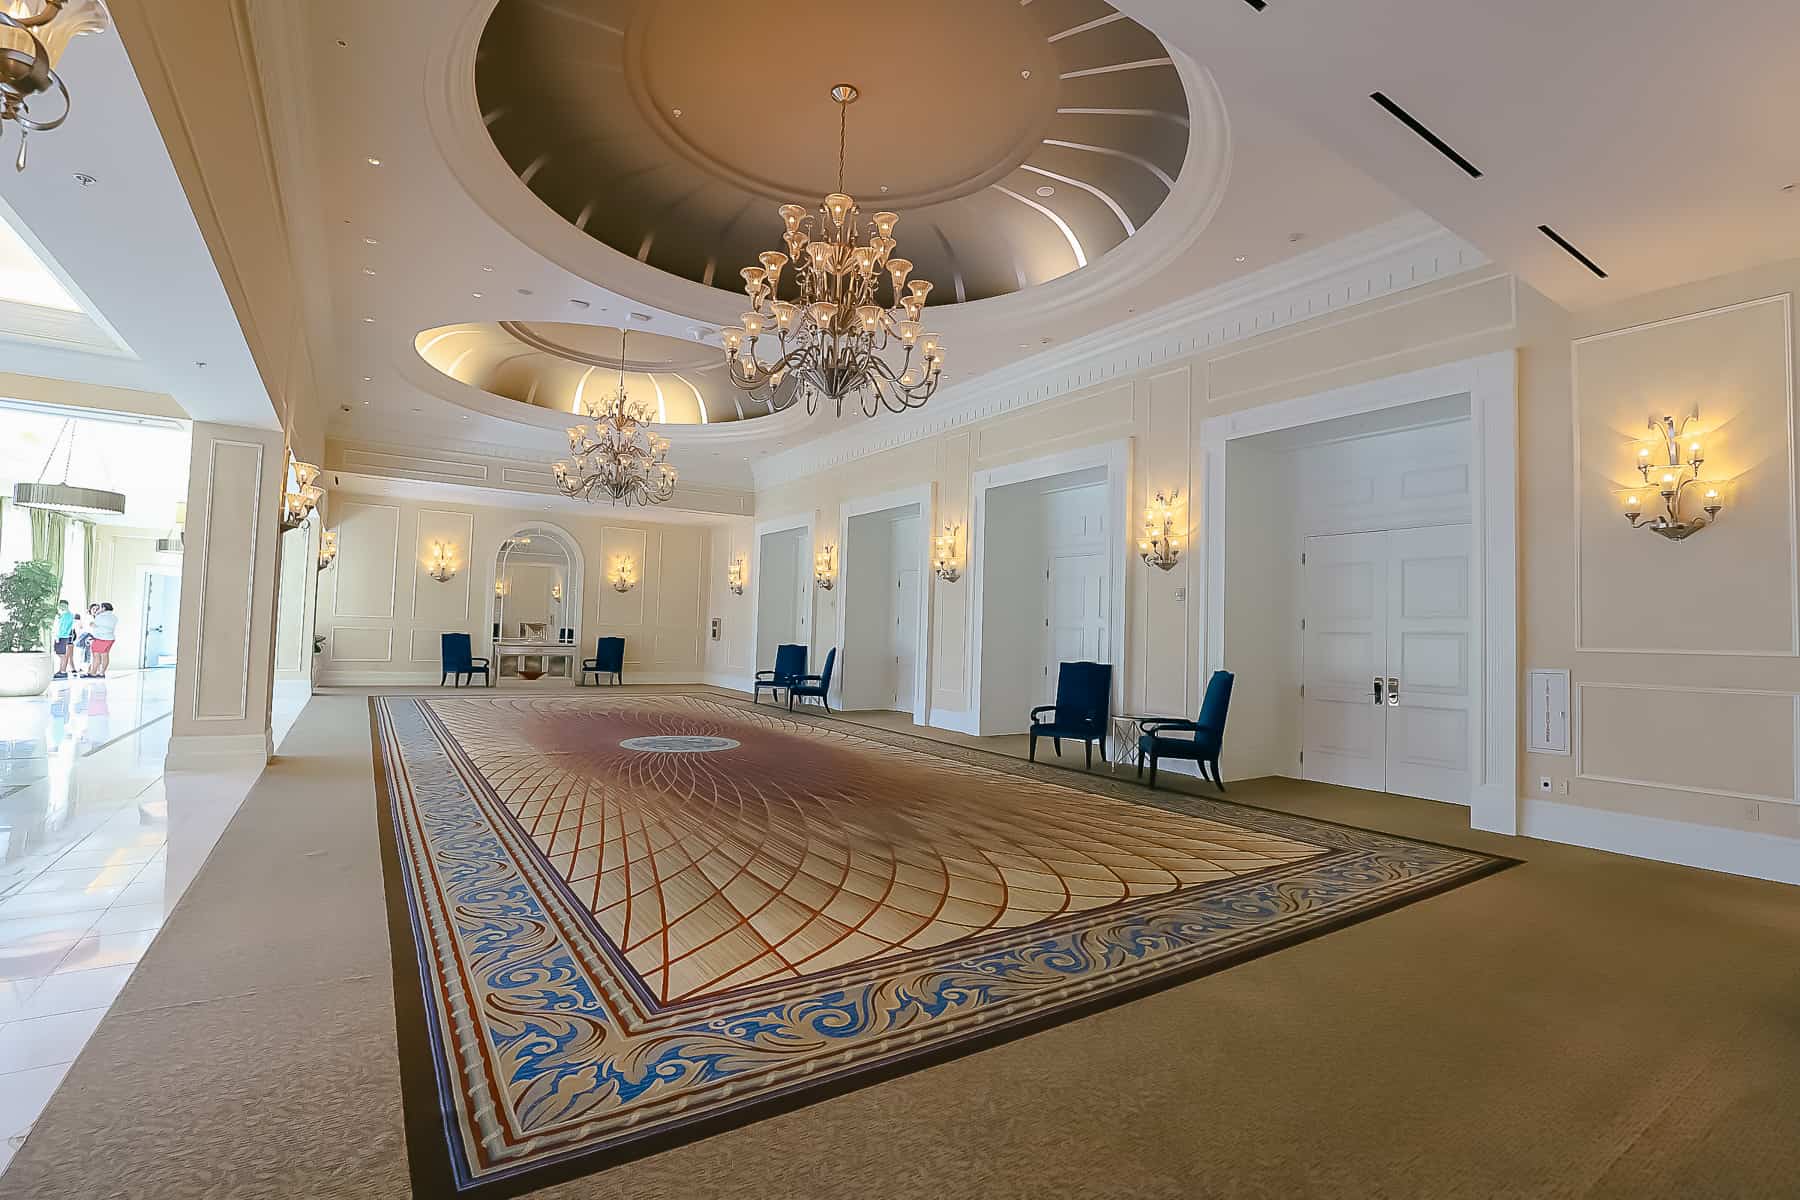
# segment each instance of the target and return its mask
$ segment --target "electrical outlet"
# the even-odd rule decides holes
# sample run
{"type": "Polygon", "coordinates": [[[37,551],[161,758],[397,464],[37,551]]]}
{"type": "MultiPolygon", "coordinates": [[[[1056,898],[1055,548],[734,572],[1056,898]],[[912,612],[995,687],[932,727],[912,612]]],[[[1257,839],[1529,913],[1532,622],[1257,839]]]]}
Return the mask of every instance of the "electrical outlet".
{"type": "Polygon", "coordinates": [[[1553,791],[1553,780],[1549,775],[1540,776],[1538,781],[1540,792],[1549,793],[1553,791]]]}
{"type": "Polygon", "coordinates": [[[1568,779],[1558,779],[1556,791],[1562,795],[1568,795],[1570,792],[1570,785],[1568,779]]]}
{"type": "Polygon", "coordinates": [[[1746,821],[1751,822],[1760,822],[1761,806],[1757,801],[1750,800],[1745,802],[1745,807],[1744,816],[1746,821]]]}
{"type": "Polygon", "coordinates": [[[1176,589],[1173,598],[1176,603],[1184,603],[1187,597],[1187,590],[1185,586],[1176,589]]]}

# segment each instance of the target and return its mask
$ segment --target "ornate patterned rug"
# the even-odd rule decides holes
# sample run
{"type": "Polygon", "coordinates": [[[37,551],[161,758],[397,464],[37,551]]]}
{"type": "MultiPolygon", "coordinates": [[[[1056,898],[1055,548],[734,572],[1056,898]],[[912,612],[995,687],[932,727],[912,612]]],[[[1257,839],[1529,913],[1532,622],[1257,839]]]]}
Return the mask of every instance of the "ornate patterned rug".
{"type": "Polygon", "coordinates": [[[1475,879],[1512,861],[1277,812],[1178,794],[700,692],[576,697],[376,698],[372,702],[410,1147],[419,1191],[520,1192],[903,1070],[1255,956],[1475,879]]]}

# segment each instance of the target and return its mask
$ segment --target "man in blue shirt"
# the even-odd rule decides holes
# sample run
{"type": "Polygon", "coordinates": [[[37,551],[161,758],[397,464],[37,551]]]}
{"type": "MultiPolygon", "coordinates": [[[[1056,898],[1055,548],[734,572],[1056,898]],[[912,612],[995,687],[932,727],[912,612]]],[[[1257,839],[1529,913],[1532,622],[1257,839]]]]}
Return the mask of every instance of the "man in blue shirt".
{"type": "Polygon", "coordinates": [[[73,647],[73,633],[76,617],[71,610],[68,600],[59,600],[55,628],[54,650],[58,658],[55,680],[67,678],[71,665],[70,661],[73,647]]]}

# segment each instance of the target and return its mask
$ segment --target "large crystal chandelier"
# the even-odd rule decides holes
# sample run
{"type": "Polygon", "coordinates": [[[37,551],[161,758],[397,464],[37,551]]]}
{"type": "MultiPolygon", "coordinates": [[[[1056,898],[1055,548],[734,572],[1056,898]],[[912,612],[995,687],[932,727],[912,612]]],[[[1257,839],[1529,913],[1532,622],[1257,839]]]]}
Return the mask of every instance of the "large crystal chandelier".
{"type": "Polygon", "coordinates": [[[20,129],[20,144],[15,164],[22,171],[26,163],[26,141],[29,133],[53,130],[62,124],[70,111],[69,90],[54,68],[71,40],[77,35],[105,30],[109,17],[100,0],[0,0],[0,129],[9,121],[20,129]],[[31,111],[32,101],[53,92],[59,94],[55,110],[31,111]]]}
{"type": "Polygon", "coordinates": [[[559,490],[567,496],[593,501],[603,494],[616,503],[660,504],[672,498],[677,478],[676,468],[665,460],[670,443],[646,427],[654,414],[646,405],[629,399],[625,385],[626,331],[622,329],[617,392],[603,401],[584,401],[583,408],[593,424],[572,426],[567,430],[572,460],[557,460],[552,467],[559,490]]]}
{"type": "Polygon", "coordinates": [[[848,106],[858,98],[858,88],[847,83],[834,86],[829,95],[841,107],[837,189],[812,214],[796,203],[780,206],[787,252],[767,251],[758,256],[761,264],[741,270],[751,305],[738,326],[721,330],[730,376],[737,387],[771,404],[790,374],[795,381],[787,395],[802,395],[811,414],[822,399],[832,401],[841,416],[844,400],[854,394],[866,416],[922,406],[937,389],[944,351],[937,335],[926,333],[919,318],[933,284],[909,277],[912,262],[894,256],[896,213],[878,211],[865,226],[853,197],[842,192],[848,106]],[[778,340],[778,356],[766,363],[758,353],[758,342],[772,331],[778,340]],[[793,299],[782,299],[781,280],[790,263],[793,299]],[[891,283],[891,304],[881,303],[881,292],[891,283]],[[901,352],[897,366],[888,355],[896,344],[901,352]]]}

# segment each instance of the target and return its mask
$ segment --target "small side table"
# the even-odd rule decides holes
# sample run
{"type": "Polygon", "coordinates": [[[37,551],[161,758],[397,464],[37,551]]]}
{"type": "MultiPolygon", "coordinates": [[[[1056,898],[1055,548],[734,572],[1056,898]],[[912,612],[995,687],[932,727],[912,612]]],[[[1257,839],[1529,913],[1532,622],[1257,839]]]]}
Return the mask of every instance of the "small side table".
{"type": "Polygon", "coordinates": [[[1109,719],[1112,753],[1109,757],[1110,772],[1114,774],[1129,754],[1130,764],[1135,767],[1141,765],[1142,758],[1139,746],[1139,738],[1146,723],[1187,719],[1153,714],[1112,714],[1109,719]]]}

